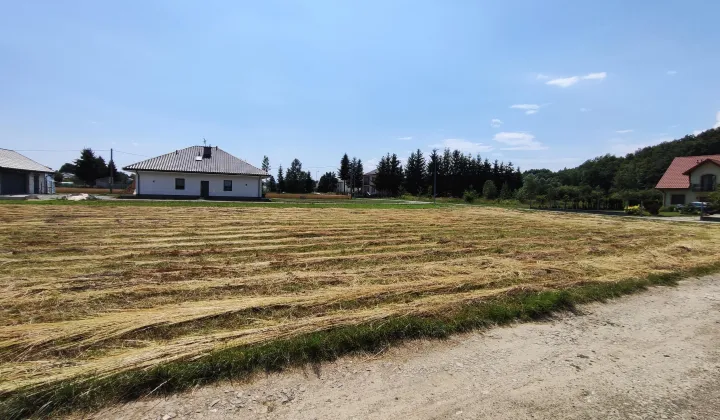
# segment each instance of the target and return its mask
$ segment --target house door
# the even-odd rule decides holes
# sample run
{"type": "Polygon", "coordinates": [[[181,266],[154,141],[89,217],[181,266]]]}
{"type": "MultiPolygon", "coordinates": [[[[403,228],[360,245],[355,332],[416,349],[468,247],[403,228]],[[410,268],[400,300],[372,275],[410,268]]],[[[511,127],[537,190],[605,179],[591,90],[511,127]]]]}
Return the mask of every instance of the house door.
{"type": "Polygon", "coordinates": [[[201,197],[205,198],[209,198],[209,181],[201,181],[201,197]]]}
{"type": "Polygon", "coordinates": [[[37,175],[33,175],[33,192],[34,194],[38,194],[40,193],[39,180],[39,176],[37,175]]]}
{"type": "Polygon", "coordinates": [[[2,176],[2,182],[0,182],[1,194],[11,195],[16,194],[26,194],[28,187],[28,179],[26,173],[14,172],[3,172],[1,176],[2,176]]]}

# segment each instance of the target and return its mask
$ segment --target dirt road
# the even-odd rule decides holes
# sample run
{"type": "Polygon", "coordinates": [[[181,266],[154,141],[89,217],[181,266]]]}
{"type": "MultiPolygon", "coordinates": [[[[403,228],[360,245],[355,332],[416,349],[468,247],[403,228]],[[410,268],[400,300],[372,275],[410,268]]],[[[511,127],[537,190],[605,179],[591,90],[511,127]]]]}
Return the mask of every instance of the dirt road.
{"type": "Polygon", "coordinates": [[[604,304],[582,306],[580,315],[566,314],[548,322],[523,324],[455,337],[445,342],[416,341],[391,349],[382,354],[347,357],[336,362],[280,374],[262,375],[247,383],[217,385],[162,399],[150,399],[110,408],[89,417],[100,419],[223,419],[227,418],[320,419],[532,419],[640,418],[645,419],[720,419],[720,279],[719,275],[684,281],[678,288],[659,288],[604,304]]]}

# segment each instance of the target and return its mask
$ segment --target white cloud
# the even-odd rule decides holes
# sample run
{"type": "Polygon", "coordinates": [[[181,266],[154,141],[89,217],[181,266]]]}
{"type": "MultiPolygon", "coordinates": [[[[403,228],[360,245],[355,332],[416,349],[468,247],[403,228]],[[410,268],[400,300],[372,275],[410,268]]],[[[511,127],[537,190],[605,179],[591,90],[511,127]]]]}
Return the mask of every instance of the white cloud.
{"type": "Polygon", "coordinates": [[[513,109],[532,110],[536,110],[540,108],[540,106],[536,104],[514,104],[516,105],[512,105],[509,107],[513,109]]]}
{"type": "Polygon", "coordinates": [[[596,73],[591,73],[581,77],[584,80],[603,80],[607,77],[607,73],[605,72],[600,72],[596,73]]]}
{"type": "MultiPolygon", "coordinates": [[[[720,128],[720,112],[719,110],[716,114],[716,120],[713,126],[711,127],[714,129],[720,128]]],[[[693,135],[697,135],[696,136],[703,132],[707,130],[708,129],[703,129],[701,130],[695,130],[693,131],[693,135]]]]}
{"type": "Polygon", "coordinates": [[[634,130],[632,129],[625,129],[621,130],[617,130],[616,133],[620,134],[624,134],[634,132],[634,130]]]}
{"type": "Polygon", "coordinates": [[[369,171],[376,168],[379,162],[379,159],[375,158],[370,158],[372,159],[368,159],[363,162],[363,168],[365,171],[369,171]]]}
{"type": "Polygon", "coordinates": [[[503,123],[504,122],[499,119],[495,118],[491,120],[490,125],[491,127],[496,128],[500,127],[503,123]]]}
{"type": "Polygon", "coordinates": [[[445,139],[439,144],[429,145],[433,148],[443,149],[448,148],[452,150],[456,149],[466,153],[472,153],[472,154],[491,151],[495,148],[491,145],[486,145],[482,143],[476,143],[463,139],[445,139]]]}
{"type": "Polygon", "coordinates": [[[545,80],[550,79],[550,76],[544,74],[538,73],[536,77],[537,80],[545,80]]]}
{"type": "Polygon", "coordinates": [[[402,140],[404,141],[408,140],[412,140],[412,137],[408,136],[406,137],[402,137],[398,138],[398,140],[402,140]]]}
{"type": "Polygon", "coordinates": [[[669,76],[673,76],[677,74],[677,71],[673,70],[668,70],[666,74],[669,76]]]}
{"type": "Polygon", "coordinates": [[[586,75],[582,76],[574,76],[562,78],[558,78],[547,81],[546,84],[560,87],[565,88],[572,86],[576,84],[582,80],[604,80],[607,76],[607,72],[598,72],[596,73],[590,73],[586,75]]]}
{"type": "Polygon", "coordinates": [[[515,109],[525,110],[526,115],[531,115],[537,113],[539,110],[541,106],[536,104],[515,104],[510,106],[510,108],[515,109]]]}
{"type": "Polygon", "coordinates": [[[544,150],[548,148],[534,138],[533,134],[521,132],[502,132],[495,135],[492,139],[498,142],[506,145],[509,147],[502,147],[501,150],[544,150]]]}
{"type": "Polygon", "coordinates": [[[548,85],[553,85],[565,88],[573,85],[579,82],[580,78],[577,76],[572,76],[572,77],[553,79],[545,83],[548,85]]]}
{"type": "Polygon", "coordinates": [[[590,109],[586,108],[582,107],[584,108],[580,108],[580,112],[587,112],[591,111],[590,109]]]}

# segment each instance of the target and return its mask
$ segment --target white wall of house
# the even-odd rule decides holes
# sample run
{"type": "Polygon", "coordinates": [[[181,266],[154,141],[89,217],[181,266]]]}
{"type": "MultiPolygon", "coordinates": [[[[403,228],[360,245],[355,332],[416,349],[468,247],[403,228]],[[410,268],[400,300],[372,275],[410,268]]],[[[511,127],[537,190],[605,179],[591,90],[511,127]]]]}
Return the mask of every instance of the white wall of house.
{"type": "MultiPolygon", "coordinates": [[[[683,195],[685,198],[685,204],[697,201],[705,201],[710,193],[706,191],[694,191],[691,189],[666,189],[661,191],[665,194],[664,203],[665,206],[672,206],[673,195],[683,195]]],[[[693,170],[690,175],[690,185],[701,185],[701,176],[708,174],[715,175],[716,181],[720,181],[720,166],[707,162],[693,170]]]]}
{"type": "Polygon", "coordinates": [[[720,181],[720,166],[709,162],[707,162],[694,169],[690,176],[691,184],[701,184],[701,178],[703,175],[710,174],[715,175],[716,179],[720,181]]]}
{"type": "Polygon", "coordinates": [[[49,192],[48,183],[46,175],[47,174],[35,172],[30,172],[27,177],[28,181],[28,187],[27,191],[31,194],[48,194],[49,192]],[[38,189],[39,190],[35,191],[35,182],[34,180],[37,176],[38,182],[38,189]]]}
{"type": "Polygon", "coordinates": [[[138,171],[138,185],[135,190],[135,194],[150,195],[201,196],[201,181],[209,181],[209,196],[214,197],[261,197],[261,178],[249,176],[184,173],[154,172],[138,171]],[[175,178],[181,178],[185,180],[185,190],[175,190],[175,178]],[[224,180],[232,180],[232,191],[224,191],[224,180]]]}

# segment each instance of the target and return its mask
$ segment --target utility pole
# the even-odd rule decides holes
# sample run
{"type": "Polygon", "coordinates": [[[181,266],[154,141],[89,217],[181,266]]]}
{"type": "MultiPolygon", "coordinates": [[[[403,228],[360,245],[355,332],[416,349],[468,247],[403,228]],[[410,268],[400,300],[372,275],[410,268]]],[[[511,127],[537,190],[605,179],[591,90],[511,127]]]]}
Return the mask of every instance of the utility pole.
{"type": "Polygon", "coordinates": [[[112,148],[110,149],[111,155],[110,160],[113,164],[110,169],[109,178],[110,178],[109,187],[110,194],[112,194],[113,190],[114,176],[112,168],[115,166],[113,158],[113,150],[112,148]]]}

